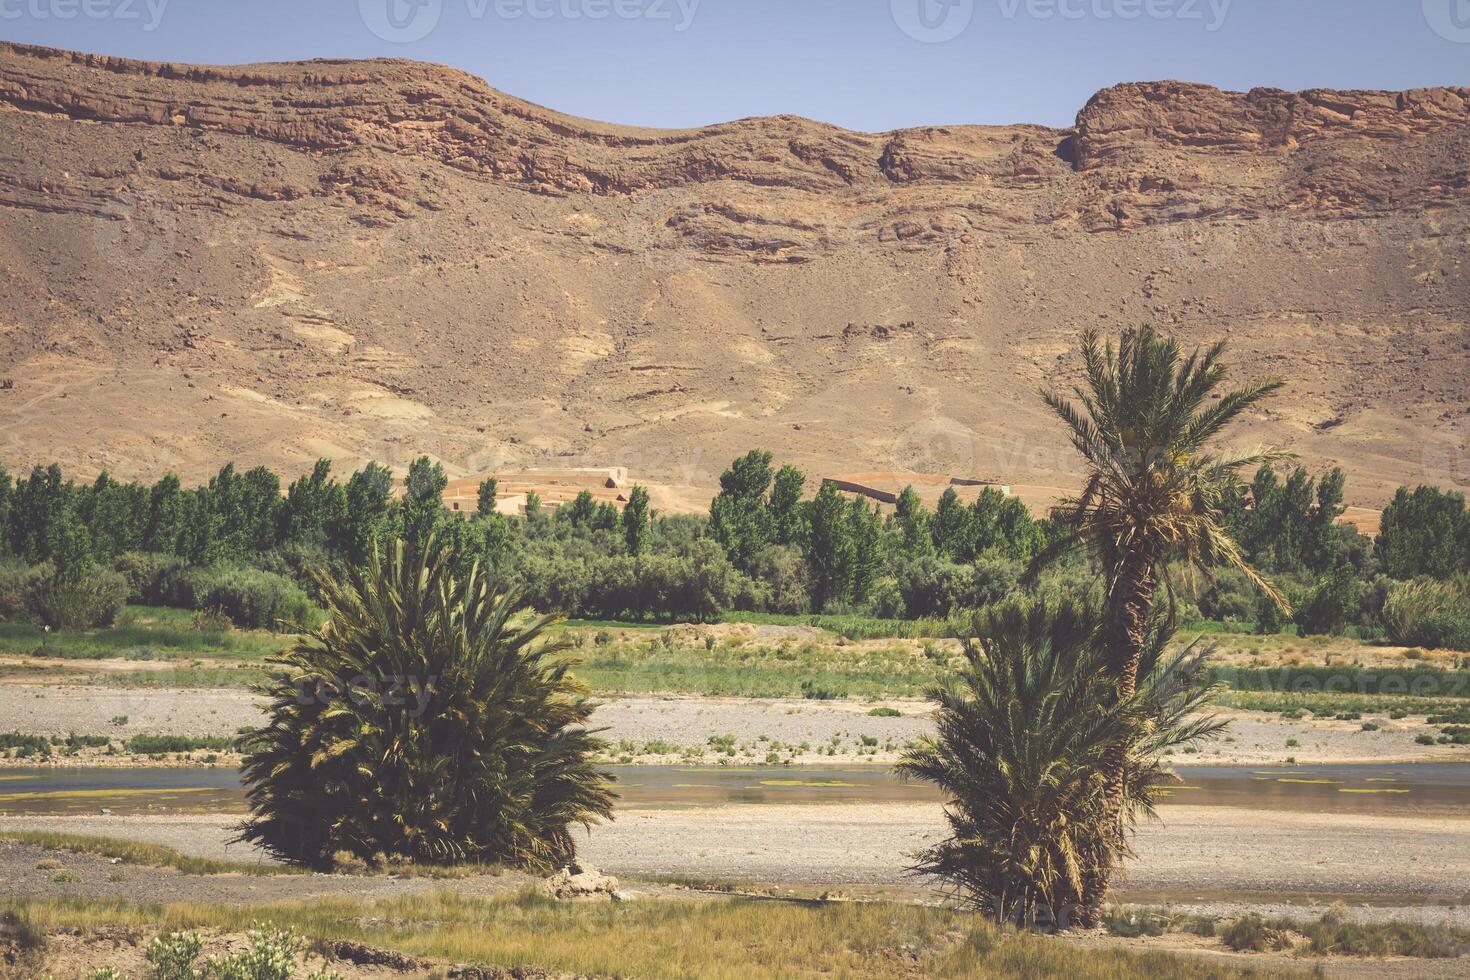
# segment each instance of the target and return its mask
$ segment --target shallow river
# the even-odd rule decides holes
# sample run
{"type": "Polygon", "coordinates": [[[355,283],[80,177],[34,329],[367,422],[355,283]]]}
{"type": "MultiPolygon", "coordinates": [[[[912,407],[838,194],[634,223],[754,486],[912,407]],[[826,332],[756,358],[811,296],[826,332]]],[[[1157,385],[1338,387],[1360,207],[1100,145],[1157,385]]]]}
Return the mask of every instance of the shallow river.
{"type": "MultiPolygon", "coordinates": [[[[1162,792],[1161,804],[1225,805],[1256,809],[1389,814],[1470,814],[1470,764],[1410,764],[1395,766],[1343,765],[1262,767],[1232,766],[1178,766],[1181,781],[1162,792]]],[[[899,781],[886,766],[815,767],[614,766],[623,808],[831,802],[907,802],[938,801],[938,792],[926,785],[899,781]]],[[[0,770],[0,814],[186,812],[244,810],[244,795],[237,771],[226,768],[60,768],[0,770]]]]}

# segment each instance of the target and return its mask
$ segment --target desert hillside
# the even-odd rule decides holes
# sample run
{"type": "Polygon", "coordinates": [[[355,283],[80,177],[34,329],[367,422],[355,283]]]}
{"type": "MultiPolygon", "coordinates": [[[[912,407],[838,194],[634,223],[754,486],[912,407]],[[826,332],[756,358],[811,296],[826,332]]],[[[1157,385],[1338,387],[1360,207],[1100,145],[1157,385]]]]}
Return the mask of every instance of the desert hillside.
{"type": "Polygon", "coordinates": [[[0,43],[0,458],[11,470],[56,458],[75,471],[151,477],[170,467],[196,480],[228,458],[302,471],[316,456],[401,463],[425,451],[462,474],[512,466],[616,466],[671,485],[709,486],[730,456],[758,444],[815,471],[923,470],[1050,488],[1072,482],[1072,456],[1034,392],[1073,377],[1077,333],[1154,323],[1192,343],[1227,337],[1240,375],[1285,375],[1292,387],[1237,436],[1287,446],[1312,465],[1345,464],[1354,503],[1379,504],[1402,481],[1470,485],[1470,91],[1236,93],[1176,82],[1126,84],[1094,95],[1072,128],[941,126],[867,135],[784,115],[667,132],[578,120],[513,98],[458,70],[401,61],[317,62],[220,68],[140,62],[0,43]]]}

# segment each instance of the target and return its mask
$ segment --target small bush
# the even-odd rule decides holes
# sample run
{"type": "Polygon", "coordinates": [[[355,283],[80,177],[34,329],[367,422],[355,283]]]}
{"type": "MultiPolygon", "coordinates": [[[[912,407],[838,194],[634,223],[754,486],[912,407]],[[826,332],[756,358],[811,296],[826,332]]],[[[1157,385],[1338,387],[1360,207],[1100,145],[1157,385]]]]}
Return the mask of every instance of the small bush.
{"type": "Polygon", "coordinates": [[[158,604],[160,600],[160,581],[166,572],[185,566],[184,560],[176,555],[148,552],[127,552],[117,556],[113,564],[114,569],[123,576],[128,588],[128,601],[135,604],[158,604]]]}
{"type": "Polygon", "coordinates": [[[868,715],[874,717],[901,717],[901,712],[896,709],[888,707],[876,707],[868,710],[868,715]]]}
{"type": "Polygon", "coordinates": [[[1462,651],[1470,650],[1470,615],[1461,615],[1450,613],[1435,613],[1422,617],[1409,635],[1415,646],[1462,651]]]}
{"type": "Polygon", "coordinates": [[[226,737],[198,737],[171,735],[155,735],[141,734],[130,737],[124,746],[130,754],[151,755],[163,753],[176,753],[200,750],[210,750],[217,751],[230,748],[233,744],[233,740],[226,737]]]}
{"type": "Polygon", "coordinates": [[[42,623],[54,630],[78,630],[112,625],[123,608],[127,597],[127,584],[121,574],[96,567],[87,570],[77,581],[54,579],[37,584],[31,594],[29,604],[32,612],[42,623]]]}
{"type": "Polygon", "coordinates": [[[155,937],[146,948],[145,955],[152,968],[151,975],[152,980],[202,980],[203,973],[195,968],[195,962],[203,946],[201,935],[197,933],[176,932],[155,937]]]}
{"type": "Polygon", "coordinates": [[[165,605],[194,610],[212,610],[224,615],[236,626],[247,629],[305,628],[313,620],[313,606],[303,591],[288,579],[280,575],[251,568],[220,565],[207,567],[179,567],[168,570],[161,576],[159,600],[165,605]]]}
{"type": "Polygon", "coordinates": [[[1246,915],[1227,924],[1218,934],[1225,945],[1236,951],[1264,952],[1289,948],[1291,944],[1290,937],[1286,931],[1267,924],[1264,919],[1256,915],[1246,915]]]}
{"type": "Polygon", "coordinates": [[[810,700],[834,700],[843,696],[834,689],[823,686],[810,679],[801,681],[802,698],[810,700]]]}
{"type": "Polygon", "coordinates": [[[1470,597],[1463,588],[1451,583],[1422,579],[1397,586],[1389,594],[1384,603],[1382,617],[1386,633],[1391,640],[1402,645],[1441,647],[1465,650],[1470,649],[1470,597]]]}
{"type": "Polygon", "coordinates": [[[51,754],[51,747],[47,738],[37,735],[13,732],[6,734],[0,734],[0,753],[10,753],[16,758],[26,758],[35,755],[48,758],[51,754]]]}

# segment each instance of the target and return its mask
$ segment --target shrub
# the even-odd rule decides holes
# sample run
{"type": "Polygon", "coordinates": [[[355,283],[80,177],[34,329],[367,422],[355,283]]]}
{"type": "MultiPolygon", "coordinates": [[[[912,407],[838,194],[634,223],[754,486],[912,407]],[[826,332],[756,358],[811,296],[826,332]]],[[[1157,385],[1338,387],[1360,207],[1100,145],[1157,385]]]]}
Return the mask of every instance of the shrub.
{"type": "Polygon", "coordinates": [[[1260,594],[1255,601],[1255,633],[1259,635],[1273,635],[1282,632],[1286,624],[1286,618],[1280,606],[1269,597],[1260,594]]]}
{"type": "Polygon", "coordinates": [[[170,735],[154,735],[140,734],[130,737],[125,744],[126,751],[133,754],[147,755],[188,752],[202,749],[215,750],[229,749],[234,743],[233,739],[225,737],[201,737],[170,735]]]}
{"type": "Polygon", "coordinates": [[[1290,936],[1286,931],[1268,925],[1264,919],[1257,915],[1245,915],[1233,921],[1219,931],[1219,936],[1226,946],[1238,952],[1262,952],[1289,948],[1291,944],[1290,936]]]}
{"type": "Polygon", "coordinates": [[[237,627],[261,629],[305,628],[313,619],[313,607],[305,593],[286,577],[252,568],[218,565],[203,567],[178,567],[167,570],[160,576],[159,599],[165,605],[194,610],[219,610],[237,627]]]}
{"type": "Polygon", "coordinates": [[[1420,619],[1410,634],[1411,640],[1417,646],[1465,651],[1470,651],[1470,615],[1457,615],[1450,613],[1434,613],[1420,619]]]}
{"type": "Polygon", "coordinates": [[[125,605],[128,585],[121,574],[92,566],[74,581],[54,578],[36,585],[30,598],[30,609],[40,621],[54,630],[75,630],[112,625],[125,605]]]}
{"type": "Polygon", "coordinates": [[[170,554],[147,552],[129,552],[118,555],[113,564],[114,569],[123,576],[127,584],[129,603],[160,604],[159,584],[164,574],[185,564],[182,558],[170,554]]]}
{"type": "Polygon", "coordinates": [[[32,566],[21,562],[0,560],[0,621],[20,617],[29,610],[29,599],[36,585],[41,581],[50,577],[50,565],[32,566]]]}
{"type": "Polygon", "coordinates": [[[203,974],[195,968],[195,964],[203,945],[201,935],[193,932],[176,932],[171,934],[156,936],[145,949],[145,956],[151,967],[151,980],[202,980],[203,974]]]}
{"type": "MultiPolygon", "coordinates": [[[[1452,584],[1428,579],[1422,579],[1396,586],[1383,603],[1382,620],[1387,635],[1394,642],[1402,645],[1435,646],[1439,644],[1425,642],[1420,638],[1430,632],[1437,638],[1455,639],[1456,620],[1470,621],[1470,591],[1452,584]]],[[[1460,646],[1453,649],[1470,649],[1470,646],[1460,646]]]]}
{"type": "MultiPolygon", "coordinates": [[[[258,924],[247,932],[249,947],[246,951],[223,957],[211,957],[207,962],[210,973],[215,980],[289,980],[294,968],[296,955],[301,946],[301,941],[292,931],[258,924]]],[[[185,976],[179,980],[190,980],[185,976]]]]}
{"type": "Polygon", "coordinates": [[[933,556],[924,556],[901,564],[897,571],[897,583],[904,603],[905,615],[910,618],[945,617],[960,601],[962,596],[974,587],[971,569],[933,556]]]}
{"type": "Polygon", "coordinates": [[[1102,799],[1109,762],[1119,750],[1126,758],[1124,815],[1150,811],[1155,788],[1168,780],[1160,753],[1218,732],[1223,723],[1184,720],[1207,701],[1211,691],[1197,685],[1202,659],[1195,654],[1164,655],[1169,632],[1155,624],[1142,656],[1137,694],[1121,701],[1112,695],[1104,654],[1094,645],[1098,615],[1085,605],[1017,599],[974,614],[963,638],[966,666],[929,694],[938,707],[936,733],[905,749],[897,768],[901,776],[934,783],[950,801],[945,812],[951,836],[920,854],[916,868],[948,880],[980,913],[1029,925],[1041,918],[1061,920],[1084,900],[1084,879],[1093,874],[1106,875],[1128,843],[1102,799]]]}
{"type": "Polygon", "coordinates": [[[1341,635],[1357,615],[1361,585],[1348,567],[1344,566],[1324,574],[1303,600],[1297,610],[1295,617],[1299,635],[1306,636],[1321,634],[1341,635]]]}
{"type": "Polygon", "coordinates": [[[1220,570],[1210,588],[1199,597],[1198,607],[1203,617],[1224,622],[1242,622],[1256,619],[1258,612],[1258,592],[1244,576],[1236,570],[1220,570]]]}
{"type": "Polygon", "coordinates": [[[590,762],[607,744],[584,728],[592,710],[560,654],[566,645],[542,638],[550,619],[526,621],[526,606],[517,594],[501,591],[474,569],[461,578],[451,573],[452,554],[437,550],[430,535],[421,548],[407,555],[402,541],[320,585],[331,625],[301,636],[293,649],[277,658],[267,725],[243,736],[245,780],[253,813],[240,836],[291,862],[327,867],[338,850],[373,863],[391,857],[425,862],[498,861],[547,868],[576,854],[569,826],[610,816],[613,797],[609,778],[590,762]]]}
{"type": "Polygon", "coordinates": [[[981,608],[1000,601],[1017,589],[1021,571],[1020,563],[995,553],[988,553],[978,557],[972,567],[967,587],[959,597],[963,605],[972,608],[981,608]]]}

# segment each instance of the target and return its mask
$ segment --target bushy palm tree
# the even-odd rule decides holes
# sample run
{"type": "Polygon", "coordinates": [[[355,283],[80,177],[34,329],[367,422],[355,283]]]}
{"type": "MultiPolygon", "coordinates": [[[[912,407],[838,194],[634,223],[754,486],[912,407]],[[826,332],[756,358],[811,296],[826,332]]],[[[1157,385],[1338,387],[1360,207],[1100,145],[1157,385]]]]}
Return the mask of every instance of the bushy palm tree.
{"type": "MultiPolygon", "coordinates": [[[[1090,329],[1081,338],[1086,384],[1075,389],[1078,405],[1055,393],[1043,392],[1045,401],[1065,423],[1087,470],[1082,493],[1061,503],[1053,515],[1069,534],[1036,558],[1030,574],[1078,543],[1088,549],[1100,564],[1106,583],[1104,648],[1117,699],[1130,699],[1136,686],[1150,617],[1161,584],[1170,589],[1165,563],[1174,559],[1207,574],[1214,568],[1237,569],[1270,600],[1286,610],[1286,600],[1276,588],[1251,566],[1226,528],[1226,511],[1241,486],[1241,473],[1281,456],[1271,450],[1240,454],[1213,451],[1212,444],[1232,421],[1283,385],[1270,379],[1219,394],[1225,373],[1222,342],[1184,357],[1177,343],[1147,328],[1123,334],[1116,350],[1090,329]]],[[[1116,811],[1126,791],[1123,758],[1118,755],[1110,766],[1108,795],[1116,811]]],[[[1097,924],[1106,876],[1090,885],[1084,924],[1097,924]]]]}
{"type": "Polygon", "coordinates": [[[604,743],[584,727],[594,706],[569,674],[563,645],[544,638],[550,619],[530,619],[518,595],[496,590],[475,567],[462,577],[451,573],[451,558],[430,539],[410,552],[400,540],[335,578],[318,577],[327,620],[274,662],[281,669],[268,686],[270,721],[242,739],[248,797],[253,813],[241,836],[290,861],[326,867],[340,851],[370,862],[397,857],[426,862],[491,861],[546,868],[574,855],[570,826],[611,816],[611,779],[589,761],[604,743]]]}
{"type": "Polygon", "coordinates": [[[1127,851],[1127,833],[1118,833],[1107,797],[1107,770],[1115,749],[1122,747],[1129,772],[1121,812],[1126,827],[1153,811],[1156,788],[1173,778],[1162,761],[1166,749],[1216,735],[1224,724],[1196,714],[1214,692],[1198,683],[1205,655],[1189,650],[1165,656],[1169,632],[1163,619],[1156,620],[1141,657],[1141,684],[1129,698],[1113,698],[1105,659],[1097,645],[1100,617],[1080,602],[1015,598],[973,615],[963,640],[966,666],[929,694],[937,706],[937,733],[905,751],[897,768],[902,776],[930,781],[945,793],[951,836],[923,853],[914,869],[942,877],[957,887],[967,902],[984,914],[1029,925],[1048,918],[1065,925],[1084,900],[1086,886],[1096,868],[1111,868],[1127,851]]]}

